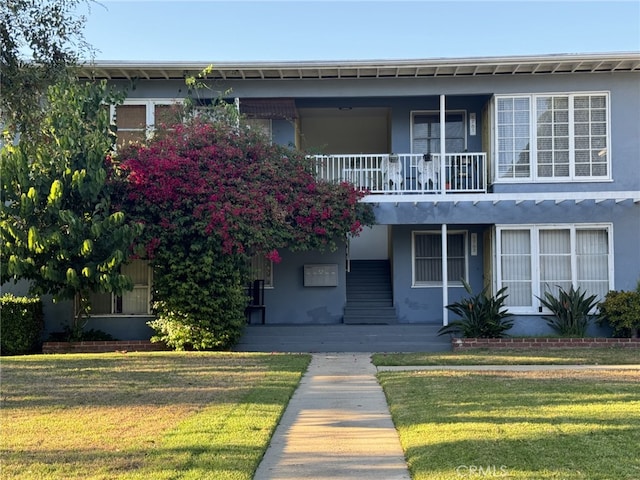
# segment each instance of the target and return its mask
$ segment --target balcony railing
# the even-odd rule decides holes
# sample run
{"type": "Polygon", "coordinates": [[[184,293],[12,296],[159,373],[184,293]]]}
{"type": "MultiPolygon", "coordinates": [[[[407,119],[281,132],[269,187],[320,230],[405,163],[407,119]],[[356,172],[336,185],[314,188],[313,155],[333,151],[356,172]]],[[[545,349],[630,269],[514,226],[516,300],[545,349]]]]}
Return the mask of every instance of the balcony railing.
{"type": "Polygon", "coordinates": [[[443,163],[441,154],[367,154],[321,155],[315,156],[317,176],[328,181],[344,181],[352,183],[356,188],[366,190],[372,194],[461,193],[486,193],[486,182],[484,171],[486,164],[486,153],[446,153],[443,163]]]}

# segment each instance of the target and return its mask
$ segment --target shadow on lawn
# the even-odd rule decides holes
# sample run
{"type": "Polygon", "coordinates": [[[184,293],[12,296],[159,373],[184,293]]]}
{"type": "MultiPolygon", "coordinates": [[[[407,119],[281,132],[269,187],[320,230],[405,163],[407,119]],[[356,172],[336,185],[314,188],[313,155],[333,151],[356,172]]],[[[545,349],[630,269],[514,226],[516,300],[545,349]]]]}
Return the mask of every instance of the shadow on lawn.
{"type": "MultiPolygon", "coordinates": [[[[281,364],[266,357],[261,361],[242,358],[238,356],[216,357],[165,354],[161,355],[115,355],[104,356],[96,355],[79,358],[69,355],[56,358],[48,357],[24,357],[18,360],[8,357],[3,360],[3,408],[8,409],[47,407],[59,407],[70,408],[89,405],[94,407],[191,404],[198,405],[211,401],[219,404],[236,402],[245,395],[269,373],[275,374],[299,376],[301,369],[299,365],[290,366],[281,364]]],[[[270,383],[275,392],[263,398],[264,403],[279,397],[278,388],[290,388],[286,381],[279,382],[274,378],[270,383]]]]}

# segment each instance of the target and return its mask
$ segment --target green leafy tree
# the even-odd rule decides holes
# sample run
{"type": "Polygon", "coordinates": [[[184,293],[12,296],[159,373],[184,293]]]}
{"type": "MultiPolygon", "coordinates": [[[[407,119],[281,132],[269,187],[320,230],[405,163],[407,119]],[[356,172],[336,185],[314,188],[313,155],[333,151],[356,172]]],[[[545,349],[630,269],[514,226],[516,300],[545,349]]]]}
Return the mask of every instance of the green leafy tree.
{"type": "Polygon", "coordinates": [[[91,49],[84,40],[83,33],[86,17],[80,14],[83,5],[88,9],[93,2],[89,0],[3,0],[0,4],[0,89],[0,107],[4,133],[10,139],[19,131],[23,137],[40,133],[39,124],[45,114],[42,101],[49,86],[73,75],[72,68],[83,54],[91,55],[91,49]]]}
{"type": "Polygon", "coordinates": [[[0,268],[2,282],[23,279],[30,281],[32,294],[52,294],[55,300],[77,299],[74,329],[81,329],[81,319],[88,309],[88,299],[91,292],[119,292],[131,287],[130,279],[120,273],[120,267],[126,260],[136,235],[140,234],[141,226],[127,222],[124,213],[113,206],[111,191],[107,180],[115,168],[109,156],[114,140],[106,104],[118,102],[120,97],[110,92],[105,83],[82,83],[69,79],[49,87],[44,112],[37,135],[19,137],[19,141],[4,144],[0,153],[2,197],[0,203],[0,237],[3,247],[0,268]]]}
{"type": "Polygon", "coordinates": [[[126,211],[145,224],[146,252],[154,267],[154,309],[158,319],[150,324],[158,333],[157,338],[178,349],[222,349],[233,345],[242,333],[246,300],[246,276],[243,270],[249,256],[257,254],[279,262],[279,249],[304,250],[334,250],[350,233],[358,234],[363,224],[373,223],[373,215],[369,206],[358,201],[364,195],[347,183],[335,184],[316,180],[312,161],[299,151],[272,144],[261,135],[230,122],[227,116],[214,116],[212,122],[200,116],[156,133],[148,144],[132,146],[122,151],[119,158],[126,176],[121,197],[126,199],[126,211]]]}

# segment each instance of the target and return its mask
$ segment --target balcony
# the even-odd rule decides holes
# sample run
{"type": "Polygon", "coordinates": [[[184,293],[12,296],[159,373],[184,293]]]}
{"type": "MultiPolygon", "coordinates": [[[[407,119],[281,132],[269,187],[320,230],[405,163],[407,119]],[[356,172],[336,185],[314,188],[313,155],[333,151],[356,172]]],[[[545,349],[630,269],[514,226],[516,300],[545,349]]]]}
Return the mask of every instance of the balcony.
{"type": "Polygon", "coordinates": [[[444,160],[440,154],[364,154],[322,155],[314,156],[317,175],[319,179],[338,182],[345,181],[371,194],[385,194],[486,193],[487,184],[485,175],[486,153],[465,153],[444,154],[444,160]]]}

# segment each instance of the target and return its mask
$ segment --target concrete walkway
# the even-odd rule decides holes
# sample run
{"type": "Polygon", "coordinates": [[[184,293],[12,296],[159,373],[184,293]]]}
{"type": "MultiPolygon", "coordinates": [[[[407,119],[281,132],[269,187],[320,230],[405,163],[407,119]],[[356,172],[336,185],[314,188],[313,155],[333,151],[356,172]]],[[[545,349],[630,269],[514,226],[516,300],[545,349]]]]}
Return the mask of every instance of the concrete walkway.
{"type": "Polygon", "coordinates": [[[323,480],[410,480],[399,438],[390,416],[384,394],[375,377],[377,369],[370,363],[370,353],[344,354],[323,353],[313,355],[309,368],[285,411],[262,461],[257,470],[253,480],[298,480],[302,479],[323,480]]]}
{"type": "Polygon", "coordinates": [[[308,369],[285,411],[253,480],[411,480],[397,434],[392,421],[384,394],[376,379],[377,371],[420,370],[468,370],[491,371],[497,370],[526,371],[640,369],[640,365],[489,365],[467,366],[382,366],[377,368],[370,362],[371,353],[318,353],[313,355],[308,369]]]}

